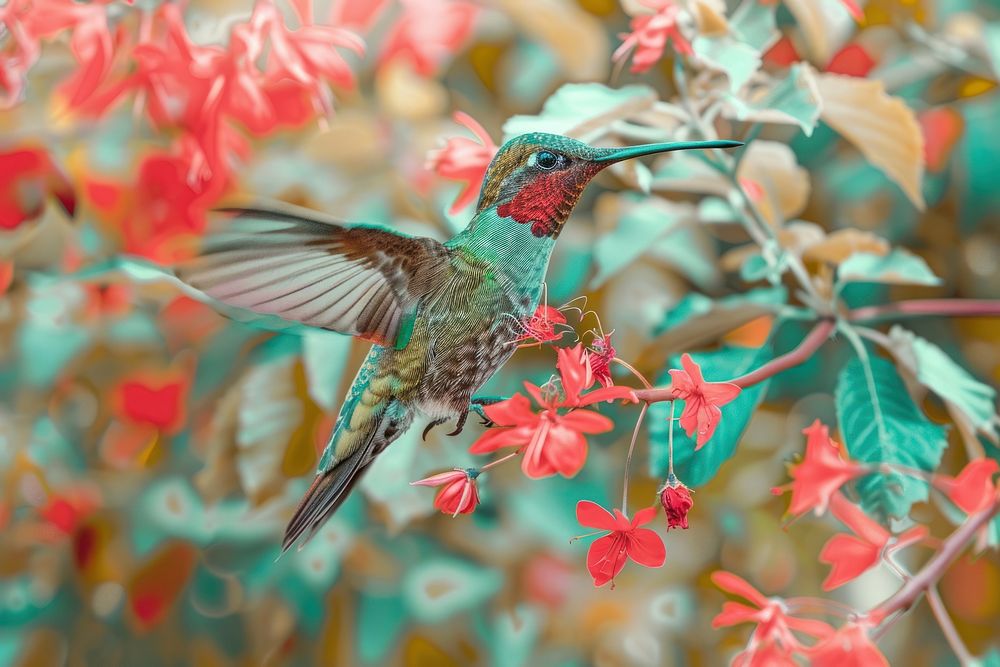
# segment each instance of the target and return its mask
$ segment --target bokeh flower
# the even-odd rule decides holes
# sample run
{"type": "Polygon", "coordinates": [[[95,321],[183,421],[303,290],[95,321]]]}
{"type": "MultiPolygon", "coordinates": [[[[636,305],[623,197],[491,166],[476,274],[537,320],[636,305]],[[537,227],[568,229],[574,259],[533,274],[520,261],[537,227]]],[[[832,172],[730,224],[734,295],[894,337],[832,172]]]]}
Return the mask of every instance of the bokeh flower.
{"type": "Polygon", "coordinates": [[[622,61],[632,52],[632,65],[630,69],[633,73],[640,73],[649,69],[661,58],[668,43],[672,43],[675,51],[683,55],[690,55],[694,52],[690,43],[680,30],[679,23],[681,8],[672,0],[641,0],[642,4],[653,11],[634,17],[630,24],[631,32],[618,35],[624,40],[614,52],[612,58],[616,62],[622,61]]]}
{"type": "Polygon", "coordinates": [[[982,510],[989,506],[998,492],[997,487],[992,478],[1000,471],[1000,466],[995,459],[981,458],[969,462],[956,477],[944,475],[934,475],[933,484],[947,495],[950,500],[960,509],[967,514],[973,514],[982,510]]]}
{"type": "Polygon", "coordinates": [[[447,140],[444,146],[429,152],[427,160],[427,168],[432,170],[442,177],[463,182],[463,188],[449,210],[452,214],[456,214],[477,198],[488,167],[498,148],[484,128],[470,116],[462,112],[454,112],[453,119],[471,131],[478,141],[474,141],[465,137],[453,137],[447,140]]]}
{"type": "Polygon", "coordinates": [[[841,667],[847,665],[862,667],[888,667],[889,663],[885,657],[871,639],[869,635],[869,626],[863,622],[849,622],[837,630],[836,633],[825,638],[814,647],[806,650],[812,667],[841,667]]]}

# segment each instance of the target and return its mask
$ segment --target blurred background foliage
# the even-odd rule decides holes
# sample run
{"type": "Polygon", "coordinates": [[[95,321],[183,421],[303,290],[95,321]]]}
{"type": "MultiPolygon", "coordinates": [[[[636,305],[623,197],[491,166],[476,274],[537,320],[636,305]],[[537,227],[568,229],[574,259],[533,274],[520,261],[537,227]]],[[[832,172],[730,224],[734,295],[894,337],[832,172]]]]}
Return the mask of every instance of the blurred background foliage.
{"type": "MultiPolygon", "coordinates": [[[[807,517],[786,531],[779,520],[786,504],[768,491],[786,479],[785,463],[803,448],[802,428],[817,417],[834,425],[837,373],[852,352],[840,341],[747,398],[764,402],[717,471],[684,470],[697,492],[689,530],[670,533],[664,569],[626,569],[614,590],[593,588],[573,512],[579,498],[607,504],[617,495],[635,410],[619,409],[614,432],[595,439],[586,468],[576,479],[527,480],[511,465],[484,479],[480,509],[457,520],[433,512],[433,493],[408,482],[449,467],[471,465],[475,427],[452,439],[436,429],[423,444],[415,427],[378,460],[348,503],[306,548],[276,560],[281,529],[311,477],[340,400],[368,345],[335,334],[284,328],[231,312],[225,318],[152,268],[185,255],[204,226],[207,209],[222,202],[278,199],[443,240],[466,224],[471,209],[448,212],[461,187],[426,166],[428,152],[465,130],[450,118],[459,109],[483,125],[495,142],[533,128],[638,141],[672,138],[688,119],[709,115],[720,137],[755,140],[741,158],[738,178],[786,249],[794,248],[814,276],[828,273],[852,250],[903,246],[923,258],[942,282],[932,286],[868,284],[846,288],[848,302],[873,303],[914,296],[1000,297],[1000,93],[1000,5],[983,0],[870,0],[857,22],[839,0],[683,0],[679,30],[693,49],[695,67],[680,67],[671,47],[644,72],[612,58],[632,20],[655,6],[627,0],[368,0],[315,5],[315,20],[353,29],[368,43],[364,57],[342,49],[348,73],[331,80],[334,112],[313,108],[312,88],[268,90],[281,122],[254,129],[258,99],[208,143],[184,117],[149,119],[151,99],[112,102],[81,70],[77,31],[47,39],[22,91],[17,91],[18,34],[9,20],[0,38],[6,107],[0,117],[0,665],[621,665],[722,664],[745,643],[745,631],[713,631],[709,622],[724,600],[706,576],[719,566],[740,573],[770,594],[817,594],[826,569],[815,558],[833,525],[807,517]],[[849,99],[840,121],[819,113],[809,88],[824,72],[876,81],[913,111],[920,130],[915,154],[892,157],[878,141],[906,123],[890,114],[852,146],[852,122],[888,103],[877,91],[849,99]],[[206,172],[191,165],[222,144],[206,172]]],[[[586,294],[622,357],[657,378],[686,350],[741,347],[708,377],[728,377],[755,366],[759,347],[788,351],[807,330],[792,323],[772,332],[774,307],[789,298],[777,255],[753,250],[733,216],[728,186],[694,155],[676,154],[647,166],[623,165],[591,185],[560,240],[547,281],[551,304],[586,294]]],[[[1000,634],[1000,569],[994,552],[958,561],[940,585],[946,604],[973,652],[984,653],[1000,634]]],[[[922,320],[909,324],[992,386],[1000,377],[1000,326],[994,319],[922,320]]],[[[899,621],[880,644],[895,665],[943,665],[955,659],[924,609],[899,621]]],[[[231,44],[230,29],[251,15],[250,0],[195,0],[173,7],[194,45],[231,44]]],[[[168,23],[162,6],[100,3],[110,22],[110,50],[84,50],[84,62],[128,52],[131,36],[168,23]]],[[[661,479],[662,413],[642,436],[634,504],[650,504],[661,479]]],[[[509,394],[525,379],[545,381],[555,358],[545,349],[520,351],[491,383],[488,393],[509,394]]],[[[896,580],[878,568],[835,594],[862,609],[891,594],[896,580]]],[[[960,468],[962,434],[952,430],[945,458],[960,468]]],[[[948,421],[945,406],[929,396],[922,405],[933,421],[948,421]]]]}

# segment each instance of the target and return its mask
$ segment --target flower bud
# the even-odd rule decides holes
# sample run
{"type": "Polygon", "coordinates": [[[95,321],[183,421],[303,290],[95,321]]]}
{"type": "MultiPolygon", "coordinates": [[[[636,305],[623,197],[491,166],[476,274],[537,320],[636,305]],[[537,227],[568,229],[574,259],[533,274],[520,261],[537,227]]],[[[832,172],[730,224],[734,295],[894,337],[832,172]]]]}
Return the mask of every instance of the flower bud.
{"type": "Polygon", "coordinates": [[[672,475],[660,492],[660,501],[665,511],[669,529],[678,527],[688,529],[688,522],[687,515],[693,506],[693,500],[689,489],[672,475]]]}

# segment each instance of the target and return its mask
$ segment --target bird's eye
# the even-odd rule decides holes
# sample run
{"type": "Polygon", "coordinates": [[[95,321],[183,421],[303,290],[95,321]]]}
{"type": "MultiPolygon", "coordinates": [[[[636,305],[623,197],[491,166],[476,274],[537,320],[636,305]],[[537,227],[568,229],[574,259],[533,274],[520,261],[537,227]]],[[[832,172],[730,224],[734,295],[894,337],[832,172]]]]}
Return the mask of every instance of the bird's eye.
{"type": "Polygon", "coordinates": [[[549,170],[555,167],[558,162],[558,158],[554,153],[547,151],[541,151],[536,156],[536,164],[540,169],[549,170]]]}

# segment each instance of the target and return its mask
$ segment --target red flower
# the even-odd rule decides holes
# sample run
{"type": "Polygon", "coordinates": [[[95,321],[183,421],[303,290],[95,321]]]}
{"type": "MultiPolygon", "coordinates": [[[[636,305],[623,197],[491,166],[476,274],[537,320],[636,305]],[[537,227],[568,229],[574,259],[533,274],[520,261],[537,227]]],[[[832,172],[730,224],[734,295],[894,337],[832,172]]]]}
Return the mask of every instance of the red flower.
{"type": "Polygon", "coordinates": [[[651,529],[639,527],[653,520],[657,511],[654,506],[639,511],[631,521],[619,510],[615,508],[614,515],[592,501],[579,501],[576,511],[578,521],[582,526],[610,532],[592,543],[588,551],[587,566],[596,586],[600,587],[612,580],[620,573],[628,559],[647,567],[660,567],[665,561],[665,548],[659,535],[651,529]]]}
{"type": "Polygon", "coordinates": [[[807,437],[806,451],[802,462],[790,467],[790,475],[795,481],[788,485],[773,488],[771,492],[777,495],[790,488],[792,493],[789,509],[790,514],[799,516],[813,509],[817,516],[822,515],[826,510],[832,495],[837,492],[842,485],[868,472],[867,466],[846,459],[839,445],[829,437],[829,429],[818,420],[802,431],[807,437]]]}
{"type": "Polygon", "coordinates": [[[600,382],[602,386],[607,387],[613,385],[610,368],[611,361],[616,357],[617,353],[611,341],[611,333],[604,336],[596,336],[588,349],[591,366],[595,377],[600,382]]]}
{"type": "Polygon", "coordinates": [[[956,478],[944,475],[934,475],[933,480],[934,485],[944,492],[957,507],[967,514],[974,514],[984,509],[991,504],[997,493],[997,486],[993,481],[993,476],[1000,471],[1000,466],[994,459],[982,458],[969,462],[956,478]]]}
{"type": "Polygon", "coordinates": [[[478,143],[465,137],[455,137],[448,139],[444,147],[428,152],[427,167],[443,177],[464,182],[464,187],[450,208],[450,213],[455,214],[475,200],[479,192],[488,167],[498,148],[492,141],[485,129],[470,116],[462,112],[455,112],[452,119],[469,129],[478,140],[478,143]]]}
{"type": "Polygon", "coordinates": [[[476,482],[479,472],[473,469],[461,469],[457,468],[452,471],[442,473],[411,483],[411,485],[436,486],[442,486],[435,497],[434,506],[444,513],[456,516],[461,513],[468,514],[474,511],[479,502],[478,492],[476,482]]]}
{"type": "Polygon", "coordinates": [[[671,474],[667,484],[660,490],[660,501],[665,511],[668,523],[668,530],[672,528],[688,529],[688,520],[687,516],[693,505],[690,489],[671,474]]]}
{"type": "Polygon", "coordinates": [[[726,571],[716,571],[710,576],[713,583],[722,590],[746,599],[752,606],[736,602],[725,602],[721,612],[711,621],[714,628],[726,627],[746,623],[754,623],[756,627],[745,650],[734,660],[734,665],[792,665],[792,654],[806,648],[794,633],[798,632],[814,638],[825,638],[833,634],[833,629],[824,622],[790,616],[788,605],[779,598],[767,598],[742,578],[726,571]]]}
{"type": "Polygon", "coordinates": [[[38,509],[40,517],[63,534],[72,535],[88,517],[100,507],[101,501],[96,491],[87,487],[76,487],[67,490],[60,494],[49,496],[45,505],[38,509]]]}
{"type": "Polygon", "coordinates": [[[683,370],[670,370],[674,397],[686,401],[679,422],[690,438],[697,432],[696,451],[702,447],[712,436],[721,418],[720,407],[734,400],[742,390],[737,385],[725,382],[711,383],[704,380],[700,367],[686,352],[681,359],[683,370]]]}
{"type": "Polygon", "coordinates": [[[633,18],[630,25],[632,32],[618,35],[625,41],[613,52],[612,60],[618,62],[626,58],[634,49],[631,70],[634,74],[644,72],[654,65],[662,56],[668,41],[672,41],[676,52],[685,55],[691,55],[693,50],[690,44],[679,29],[678,22],[680,8],[671,0],[645,0],[641,3],[654,11],[633,18]]]}
{"type": "Polygon", "coordinates": [[[470,2],[447,0],[402,0],[403,14],[393,25],[385,39],[384,47],[379,60],[379,67],[397,58],[403,58],[409,61],[416,73],[426,77],[432,76],[441,65],[464,44],[471,34],[474,20],[480,9],[470,2]]]}
{"type": "Polygon", "coordinates": [[[41,214],[47,198],[53,195],[71,217],[75,210],[75,194],[67,178],[44,149],[25,147],[6,152],[0,152],[0,174],[4,175],[0,183],[0,230],[11,230],[17,228],[20,224],[41,214]]]}
{"type": "Polygon", "coordinates": [[[546,477],[558,473],[570,478],[579,472],[586,460],[587,444],[584,434],[595,434],[610,431],[614,424],[610,419],[590,410],[578,409],[600,401],[619,399],[635,400],[632,390],[626,387],[607,387],[583,394],[595,381],[581,344],[573,348],[560,348],[558,366],[562,382],[562,395],[552,383],[540,387],[528,382],[524,383],[527,391],[542,409],[540,413],[534,412],[528,398],[518,393],[508,399],[483,408],[488,418],[501,428],[488,429],[469,449],[473,454],[485,454],[507,446],[523,448],[522,470],[530,478],[546,477]],[[566,413],[559,413],[559,409],[574,408],[566,413]]]}
{"type": "Polygon", "coordinates": [[[532,315],[527,320],[520,323],[523,330],[516,342],[531,340],[541,343],[553,342],[562,338],[563,331],[556,332],[556,325],[567,325],[567,319],[560,310],[554,307],[540,304],[532,315]]]}
{"type": "Polygon", "coordinates": [[[151,426],[164,433],[171,434],[177,432],[184,425],[186,417],[185,407],[189,382],[183,370],[171,370],[159,375],[154,375],[143,373],[136,374],[123,380],[116,390],[116,411],[121,419],[130,423],[151,426]]]}
{"type": "Polygon", "coordinates": [[[830,500],[830,508],[834,516],[851,529],[856,535],[838,534],[826,542],[819,556],[820,561],[831,565],[831,571],[823,583],[823,589],[829,591],[855,579],[880,561],[884,553],[888,554],[921,540],[928,534],[925,526],[916,526],[895,537],[881,526],[870,518],[857,506],[840,493],[835,493],[830,500]]]}
{"type": "Polygon", "coordinates": [[[889,662],[868,636],[868,625],[855,622],[845,624],[832,635],[824,639],[806,652],[813,667],[841,667],[846,666],[869,667],[889,667],[889,662]]]}

